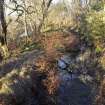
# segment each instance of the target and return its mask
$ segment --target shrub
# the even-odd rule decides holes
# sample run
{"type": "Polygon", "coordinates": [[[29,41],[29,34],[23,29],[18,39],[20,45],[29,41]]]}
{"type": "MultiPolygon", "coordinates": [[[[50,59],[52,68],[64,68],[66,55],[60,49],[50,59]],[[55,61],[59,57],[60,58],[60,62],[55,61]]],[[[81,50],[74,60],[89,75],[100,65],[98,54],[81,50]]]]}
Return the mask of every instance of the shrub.
{"type": "Polygon", "coordinates": [[[88,14],[82,16],[82,20],[80,25],[80,29],[79,29],[82,36],[81,37],[85,38],[85,39],[88,43],[88,44],[90,43],[94,44],[96,52],[101,53],[99,52],[103,52],[105,37],[105,16],[104,11],[100,10],[102,11],[97,11],[91,10],[91,11],[87,13],[88,14]]]}

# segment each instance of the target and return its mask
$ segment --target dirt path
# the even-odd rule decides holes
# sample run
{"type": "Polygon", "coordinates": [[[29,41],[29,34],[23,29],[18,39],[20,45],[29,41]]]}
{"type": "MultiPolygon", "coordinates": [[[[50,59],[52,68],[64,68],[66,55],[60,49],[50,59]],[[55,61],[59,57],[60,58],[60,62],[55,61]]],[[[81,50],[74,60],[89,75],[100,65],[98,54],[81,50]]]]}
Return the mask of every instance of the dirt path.
{"type": "Polygon", "coordinates": [[[82,82],[77,75],[74,75],[74,77],[71,81],[71,78],[69,74],[63,74],[65,75],[60,75],[62,76],[61,78],[62,82],[58,90],[58,105],[92,105],[92,101],[90,96],[91,92],[91,88],[87,85],[82,82]]]}
{"type": "MultiPolygon", "coordinates": [[[[87,85],[82,82],[78,77],[77,75],[73,75],[73,80],[71,80],[71,78],[69,74],[65,74],[61,73],[60,75],[61,81],[60,88],[59,86],[58,93],[58,105],[93,105],[91,104],[92,102],[90,96],[91,92],[91,88],[87,85]]],[[[24,65],[28,65],[26,64],[32,65],[35,61],[35,59],[39,56],[43,54],[43,53],[44,52],[35,50],[33,51],[22,54],[20,57],[16,58],[13,59],[12,57],[9,61],[7,61],[5,65],[0,68],[0,80],[3,76],[4,77],[12,71],[14,70],[18,70],[24,65]]],[[[31,104],[34,105],[35,105],[35,103],[31,104]]]]}
{"type": "Polygon", "coordinates": [[[0,78],[4,77],[5,75],[9,73],[13,70],[19,69],[22,68],[23,65],[28,65],[26,64],[32,65],[37,57],[41,55],[43,52],[44,51],[33,50],[35,51],[31,51],[24,53],[23,54],[16,58],[12,58],[7,61],[6,62],[3,66],[0,67],[0,78]]]}

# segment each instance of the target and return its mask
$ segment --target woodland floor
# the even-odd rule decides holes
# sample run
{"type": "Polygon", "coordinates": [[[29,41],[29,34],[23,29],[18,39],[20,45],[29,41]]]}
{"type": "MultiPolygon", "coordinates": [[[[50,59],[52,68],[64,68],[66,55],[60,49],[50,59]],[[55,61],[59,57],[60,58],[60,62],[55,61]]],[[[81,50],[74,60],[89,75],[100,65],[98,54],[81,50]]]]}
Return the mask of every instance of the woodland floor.
{"type": "MultiPolygon", "coordinates": [[[[60,70],[59,74],[61,81],[60,87],[58,88],[57,97],[58,105],[92,105],[91,92],[91,87],[88,87],[90,86],[85,84],[80,80],[79,76],[75,75],[73,75],[73,79],[71,81],[71,78],[69,74],[61,71],[60,70]]],[[[39,56],[43,54],[43,51],[33,50],[35,51],[30,51],[26,53],[24,53],[18,57],[16,58],[12,58],[5,62],[5,63],[2,67],[1,65],[0,72],[0,79],[4,78],[7,75],[14,70],[18,70],[24,66],[28,65],[32,66],[37,58],[39,56]]],[[[35,104],[30,104],[33,105],[35,104]]]]}

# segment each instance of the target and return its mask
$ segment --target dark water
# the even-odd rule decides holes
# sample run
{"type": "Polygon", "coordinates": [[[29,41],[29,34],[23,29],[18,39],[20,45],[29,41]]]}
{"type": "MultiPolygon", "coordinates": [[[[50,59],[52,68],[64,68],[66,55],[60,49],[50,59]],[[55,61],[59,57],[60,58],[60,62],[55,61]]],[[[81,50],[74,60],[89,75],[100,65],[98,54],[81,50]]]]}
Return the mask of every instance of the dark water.
{"type": "Polygon", "coordinates": [[[91,88],[87,85],[82,82],[78,77],[74,75],[72,80],[71,81],[70,75],[66,74],[63,76],[61,74],[62,78],[61,76],[62,81],[58,91],[58,105],[92,105],[92,100],[90,96],[91,94],[91,88]]]}

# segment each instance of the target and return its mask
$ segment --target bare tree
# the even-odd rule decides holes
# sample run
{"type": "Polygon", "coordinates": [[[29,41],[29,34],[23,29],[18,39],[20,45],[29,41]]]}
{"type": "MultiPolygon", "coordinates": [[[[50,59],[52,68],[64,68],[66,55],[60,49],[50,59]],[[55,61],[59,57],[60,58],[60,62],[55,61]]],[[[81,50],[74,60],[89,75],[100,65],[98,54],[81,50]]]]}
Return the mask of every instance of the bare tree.
{"type": "Polygon", "coordinates": [[[38,31],[40,34],[41,30],[41,29],[47,16],[48,10],[53,0],[48,0],[46,3],[46,0],[43,0],[42,3],[42,13],[43,11],[42,15],[43,15],[38,28],[38,31]]]}
{"type": "Polygon", "coordinates": [[[2,27],[1,26],[2,30],[2,35],[0,35],[1,39],[1,44],[7,44],[7,37],[6,39],[7,33],[7,27],[5,17],[5,12],[4,14],[5,10],[4,5],[4,0],[0,0],[0,23],[2,27]]]}
{"type": "Polygon", "coordinates": [[[8,57],[9,55],[7,45],[7,26],[5,17],[5,13],[4,0],[0,0],[0,22],[1,28],[0,41],[0,49],[2,50],[4,58],[8,57]]]}

